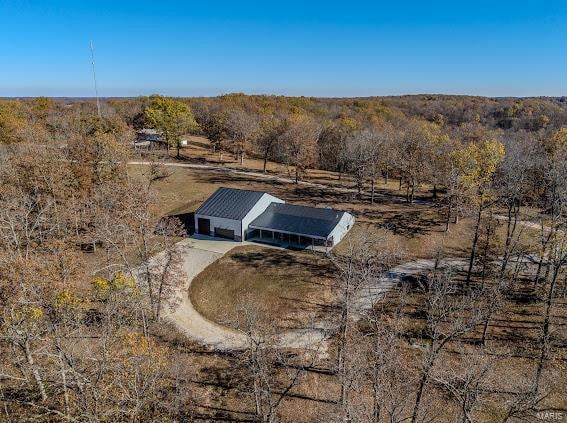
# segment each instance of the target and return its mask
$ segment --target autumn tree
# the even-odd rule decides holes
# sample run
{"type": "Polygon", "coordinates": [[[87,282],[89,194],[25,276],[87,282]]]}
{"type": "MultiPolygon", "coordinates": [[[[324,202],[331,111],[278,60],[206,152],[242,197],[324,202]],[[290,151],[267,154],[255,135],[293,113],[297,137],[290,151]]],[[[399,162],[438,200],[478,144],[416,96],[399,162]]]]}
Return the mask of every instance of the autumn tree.
{"type": "Polygon", "coordinates": [[[493,194],[492,188],[493,178],[499,164],[505,153],[504,147],[499,141],[488,141],[480,145],[473,144],[458,150],[454,151],[451,155],[459,172],[459,182],[465,192],[466,191],[477,210],[476,213],[475,226],[467,276],[467,284],[469,284],[471,279],[472,271],[476,256],[479,237],[480,225],[483,211],[487,202],[493,194]]]}
{"type": "Polygon", "coordinates": [[[413,203],[416,189],[421,183],[425,181],[432,150],[431,145],[434,141],[436,137],[440,136],[438,127],[433,124],[424,123],[419,121],[410,121],[402,130],[398,137],[397,150],[401,176],[400,182],[405,182],[406,188],[406,199],[409,204],[413,203]]]}
{"type": "Polygon", "coordinates": [[[359,123],[350,118],[343,116],[341,118],[329,121],[323,125],[318,145],[320,165],[324,169],[332,170],[337,172],[339,181],[343,175],[347,171],[348,163],[348,139],[354,131],[358,129],[359,123]]]}
{"type": "Polygon", "coordinates": [[[499,277],[504,278],[511,256],[516,252],[522,227],[519,223],[521,207],[527,202],[533,201],[537,195],[535,176],[541,163],[537,153],[538,145],[533,137],[525,133],[518,133],[513,137],[504,139],[506,152],[500,166],[500,170],[496,175],[495,186],[500,202],[506,207],[506,235],[499,277]]]}
{"type": "Polygon", "coordinates": [[[231,138],[233,148],[242,166],[244,163],[244,157],[247,149],[254,140],[258,133],[259,129],[259,123],[257,117],[254,115],[237,109],[229,112],[226,124],[227,126],[227,135],[231,138]]]}
{"type": "Polygon", "coordinates": [[[181,136],[186,133],[195,129],[197,124],[188,105],[182,102],[167,97],[157,96],[153,96],[150,104],[144,110],[145,116],[149,124],[161,132],[168,147],[173,146],[177,147],[177,158],[180,158],[181,136]]]}
{"type": "Polygon", "coordinates": [[[26,126],[22,115],[21,104],[16,101],[1,100],[0,103],[0,144],[11,144],[22,140],[19,132],[26,126]]]}
{"type": "Polygon", "coordinates": [[[279,146],[281,139],[281,135],[285,129],[285,125],[283,121],[273,116],[262,117],[259,125],[258,134],[254,141],[254,145],[263,162],[263,172],[266,173],[268,160],[273,158],[279,146]]]}
{"type": "Polygon", "coordinates": [[[374,144],[372,135],[370,131],[367,130],[354,133],[351,137],[350,136],[347,140],[345,156],[347,157],[347,169],[354,177],[356,184],[358,197],[361,198],[364,183],[369,175],[374,151],[374,144]]]}
{"type": "Polygon", "coordinates": [[[222,161],[222,154],[227,137],[228,139],[227,128],[227,122],[228,116],[226,110],[218,105],[204,105],[197,109],[196,118],[200,128],[203,133],[210,142],[213,152],[219,152],[220,161],[222,161]]]}
{"type": "Polygon", "coordinates": [[[286,121],[286,128],[281,137],[281,144],[284,150],[286,163],[293,165],[295,169],[295,183],[297,184],[301,178],[305,175],[307,169],[316,164],[316,147],[321,128],[313,119],[302,115],[292,115],[286,121]]]}

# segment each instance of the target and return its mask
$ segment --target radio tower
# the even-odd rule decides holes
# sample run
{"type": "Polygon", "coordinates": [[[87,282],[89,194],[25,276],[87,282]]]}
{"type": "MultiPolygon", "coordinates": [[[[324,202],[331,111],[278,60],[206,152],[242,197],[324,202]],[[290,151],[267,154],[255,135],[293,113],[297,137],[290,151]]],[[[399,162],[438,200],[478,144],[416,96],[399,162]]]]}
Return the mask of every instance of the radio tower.
{"type": "Polygon", "coordinates": [[[94,49],[92,39],[90,42],[91,59],[94,84],[96,98],[96,102],[98,115],[99,119],[101,116],[101,112],[99,99],[97,83],[96,76],[95,68],[94,53],[94,49]]]}

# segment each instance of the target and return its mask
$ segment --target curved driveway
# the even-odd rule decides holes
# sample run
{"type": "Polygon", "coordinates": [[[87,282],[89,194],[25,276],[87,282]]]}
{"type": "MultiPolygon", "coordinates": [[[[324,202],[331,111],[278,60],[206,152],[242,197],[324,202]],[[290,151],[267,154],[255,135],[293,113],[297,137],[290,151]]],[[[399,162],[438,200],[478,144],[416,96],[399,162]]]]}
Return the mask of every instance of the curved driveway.
{"type": "MultiPolygon", "coordinates": [[[[234,350],[243,349],[246,345],[247,338],[244,334],[236,330],[218,324],[202,316],[194,307],[188,295],[188,290],[193,279],[207,267],[233,248],[252,244],[247,242],[227,241],[198,235],[191,238],[186,239],[178,243],[184,258],[184,270],[187,276],[186,284],[177,291],[178,304],[174,311],[166,311],[165,316],[177,326],[186,335],[204,344],[220,350],[234,350]]],[[[316,349],[323,353],[326,351],[325,339],[327,330],[324,326],[314,327],[316,326],[283,332],[274,342],[283,347],[316,349]]]]}
{"type": "MultiPolygon", "coordinates": [[[[165,317],[174,323],[178,329],[190,337],[208,346],[221,350],[236,350],[243,349],[246,345],[247,338],[244,334],[236,330],[218,324],[202,316],[194,307],[188,295],[188,290],[193,279],[209,265],[234,248],[245,245],[252,245],[248,242],[238,242],[221,240],[197,235],[192,238],[185,239],[178,244],[184,257],[184,270],[187,275],[187,282],[177,291],[178,305],[174,311],[166,311],[165,317]]],[[[395,287],[402,277],[409,275],[423,273],[434,267],[434,260],[416,260],[396,267],[383,277],[376,280],[359,291],[354,301],[356,314],[362,316],[364,312],[371,309],[374,303],[380,299],[385,293],[395,287]]],[[[331,328],[328,322],[319,322],[310,327],[283,332],[275,341],[278,346],[290,348],[305,348],[318,351],[324,354],[327,349],[326,339],[331,328]]],[[[467,261],[459,259],[450,259],[445,262],[444,266],[464,266],[467,261]]]]}

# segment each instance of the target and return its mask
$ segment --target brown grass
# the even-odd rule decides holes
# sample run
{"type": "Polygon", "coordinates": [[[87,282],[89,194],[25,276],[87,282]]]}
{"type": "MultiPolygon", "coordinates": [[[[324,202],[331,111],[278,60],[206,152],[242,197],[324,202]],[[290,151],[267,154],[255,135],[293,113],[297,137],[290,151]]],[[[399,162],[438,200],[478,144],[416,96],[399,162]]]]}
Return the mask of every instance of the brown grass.
{"type": "Polygon", "coordinates": [[[329,261],[324,255],[303,251],[277,250],[254,246],[244,246],[233,250],[207,268],[193,280],[189,292],[191,300],[197,310],[207,318],[218,323],[235,327],[238,323],[236,318],[243,308],[253,306],[256,310],[260,304],[261,320],[274,323],[279,328],[301,327],[311,322],[325,318],[333,298],[332,291],[329,280],[329,261]]]}

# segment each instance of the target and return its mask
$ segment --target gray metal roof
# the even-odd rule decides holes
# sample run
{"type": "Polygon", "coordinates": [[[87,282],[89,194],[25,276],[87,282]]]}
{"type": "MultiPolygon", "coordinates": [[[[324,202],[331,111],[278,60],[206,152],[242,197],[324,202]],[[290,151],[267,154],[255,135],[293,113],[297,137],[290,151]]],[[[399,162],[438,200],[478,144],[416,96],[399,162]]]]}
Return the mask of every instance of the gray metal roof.
{"type": "Polygon", "coordinates": [[[195,214],[238,220],[243,219],[264,194],[263,192],[220,187],[199,207],[195,214]]]}
{"type": "Polygon", "coordinates": [[[318,208],[288,204],[272,203],[263,213],[250,223],[249,227],[265,229],[321,238],[327,238],[345,213],[343,211],[327,208],[318,208]]]}

